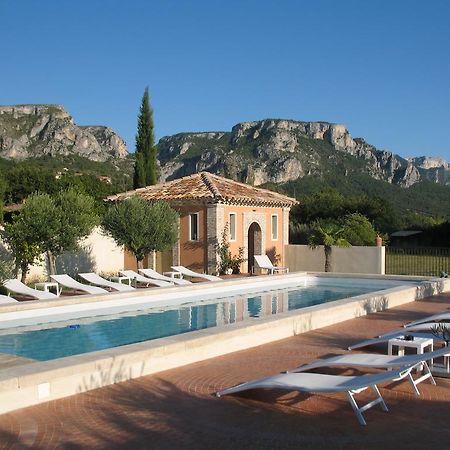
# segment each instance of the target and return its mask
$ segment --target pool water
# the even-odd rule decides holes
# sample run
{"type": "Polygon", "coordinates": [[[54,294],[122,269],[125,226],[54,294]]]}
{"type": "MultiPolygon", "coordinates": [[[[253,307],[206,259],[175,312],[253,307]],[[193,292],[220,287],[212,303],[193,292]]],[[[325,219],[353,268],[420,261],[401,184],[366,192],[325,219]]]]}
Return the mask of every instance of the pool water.
{"type": "Polygon", "coordinates": [[[328,283],[324,285],[316,284],[255,294],[249,294],[188,304],[171,309],[148,309],[141,311],[60,322],[31,327],[21,327],[10,329],[8,333],[0,336],[0,352],[43,361],[146,341],[212,327],[225,326],[238,322],[253,321],[259,318],[371,292],[391,286],[367,286],[349,283],[345,285],[328,283]]]}

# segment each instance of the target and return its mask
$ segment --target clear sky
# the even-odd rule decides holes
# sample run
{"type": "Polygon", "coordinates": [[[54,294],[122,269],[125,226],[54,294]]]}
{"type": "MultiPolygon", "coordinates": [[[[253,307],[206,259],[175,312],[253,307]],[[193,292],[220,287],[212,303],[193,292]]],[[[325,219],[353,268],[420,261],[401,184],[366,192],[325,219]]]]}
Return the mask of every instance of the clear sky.
{"type": "Polygon", "coordinates": [[[51,103],[63,104],[79,125],[98,124],[111,126],[126,140],[130,151],[134,151],[137,112],[145,86],[149,86],[154,115],[156,137],[188,131],[230,130],[235,123],[268,118],[281,118],[310,121],[320,120],[346,124],[354,137],[364,137],[369,143],[405,156],[429,155],[450,158],[450,1],[446,0],[185,0],[0,0],[0,104],[51,103]]]}

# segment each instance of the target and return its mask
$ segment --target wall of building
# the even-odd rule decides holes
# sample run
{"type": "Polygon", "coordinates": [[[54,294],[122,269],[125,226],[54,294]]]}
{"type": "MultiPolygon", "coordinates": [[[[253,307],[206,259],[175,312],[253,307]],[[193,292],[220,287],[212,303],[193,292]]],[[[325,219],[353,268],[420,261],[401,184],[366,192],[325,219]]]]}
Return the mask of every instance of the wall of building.
{"type": "MultiPolygon", "coordinates": [[[[352,246],[354,247],[343,248],[333,247],[331,259],[332,263],[332,272],[343,273],[385,274],[385,247],[367,246],[352,246]]],[[[299,271],[324,272],[325,260],[323,246],[319,246],[314,250],[306,245],[285,245],[285,265],[292,271],[299,271]]]]}
{"type": "MultiPolygon", "coordinates": [[[[288,228],[284,223],[289,220],[289,212],[282,208],[255,207],[241,206],[225,205],[223,209],[224,225],[229,223],[230,213],[236,213],[237,222],[236,229],[236,241],[230,241],[230,250],[233,255],[237,255],[240,247],[244,247],[244,257],[248,260],[248,230],[251,224],[255,221],[260,226],[262,234],[262,248],[258,249],[255,248],[255,254],[267,254],[272,261],[280,265],[284,265],[284,245],[288,240],[287,232],[288,228]],[[278,238],[273,241],[271,230],[271,219],[272,215],[277,215],[278,221],[278,238]]],[[[246,261],[241,267],[241,272],[247,272],[248,265],[246,261]]],[[[222,238],[220,233],[219,238],[222,238]]]]}
{"type": "MultiPolygon", "coordinates": [[[[248,244],[248,229],[252,222],[256,222],[260,225],[263,238],[262,247],[257,253],[268,254],[270,258],[279,264],[283,264],[284,258],[284,244],[287,240],[285,221],[288,221],[288,213],[282,208],[251,207],[245,206],[214,204],[216,205],[195,205],[177,206],[176,209],[180,215],[179,263],[196,271],[214,273],[217,265],[215,247],[217,242],[221,241],[223,229],[229,222],[230,213],[236,213],[236,241],[230,241],[230,250],[233,255],[237,255],[240,247],[244,247],[244,258],[248,258],[247,250],[248,244]],[[190,241],[189,236],[189,216],[193,213],[198,213],[199,219],[198,241],[190,241]],[[278,216],[278,239],[272,240],[271,232],[271,217],[274,213],[278,216]]],[[[247,261],[241,265],[241,272],[247,272],[247,261]]],[[[157,269],[162,271],[161,264],[157,260],[157,269]]]]}
{"type": "Polygon", "coordinates": [[[207,236],[206,232],[207,228],[207,223],[206,206],[202,205],[192,205],[188,206],[177,207],[176,209],[180,215],[180,241],[179,245],[180,251],[180,264],[198,272],[206,272],[208,263],[207,258],[207,236]],[[191,241],[189,238],[189,215],[193,213],[198,213],[199,218],[198,241],[191,241]]]}
{"type": "MultiPolygon", "coordinates": [[[[87,239],[82,241],[80,245],[81,249],[79,252],[69,252],[57,257],[56,267],[58,273],[65,273],[73,276],[80,272],[94,272],[108,274],[116,273],[124,268],[124,252],[123,247],[119,247],[112,238],[104,235],[98,226],[87,239]]],[[[27,277],[30,280],[47,278],[47,272],[44,258],[42,264],[32,266],[27,277]]]]}

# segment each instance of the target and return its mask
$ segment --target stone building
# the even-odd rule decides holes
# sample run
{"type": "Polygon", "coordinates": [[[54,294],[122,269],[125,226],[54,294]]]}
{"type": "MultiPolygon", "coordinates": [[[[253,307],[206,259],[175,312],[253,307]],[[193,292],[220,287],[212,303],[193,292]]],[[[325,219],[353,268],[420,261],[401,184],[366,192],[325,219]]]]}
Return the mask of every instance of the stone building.
{"type": "MultiPolygon", "coordinates": [[[[241,268],[241,272],[252,272],[254,264],[254,255],[267,254],[277,265],[283,265],[285,256],[284,247],[288,242],[290,208],[298,201],[287,196],[268,190],[258,188],[206,172],[202,172],[168,182],[118,194],[108,197],[107,201],[119,201],[137,195],[149,201],[163,200],[169,203],[180,215],[180,238],[178,243],[170,252],[148,259],[147,264],[161,271],[170,270],[170,265],[182,265],[198,272],[216,273],[217,261],[216,244],[221,240],[223,231],[227,227],[231,253],[237,256],[239,247],[243,247],[246,261],[241,268]]],[[[125,254],[124,266],[130,268],[136,265],[133,255],[125,254]]]]}

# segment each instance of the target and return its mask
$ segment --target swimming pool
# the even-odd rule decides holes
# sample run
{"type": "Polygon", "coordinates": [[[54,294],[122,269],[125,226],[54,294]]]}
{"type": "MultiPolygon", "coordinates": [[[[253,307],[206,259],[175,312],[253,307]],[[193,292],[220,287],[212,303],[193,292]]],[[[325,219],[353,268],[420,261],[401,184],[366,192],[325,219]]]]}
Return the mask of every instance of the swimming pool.
{"type": "MultiPolygon", "coordinates": [[[[106,348],[72,355],[43,361],[7,356],[5,361],[13,361],[14,366],[0,365],[0,414],[109,385],[262,345],[351,319],[373,312],[394,307],[442,292],[450,290],[450,280],[399,276],[358,275],[290,273],[285,275],[251,277],[163,289],[140,289],[135,292],[87,296],[67,297],[45,301],[36,301],[0,306],[0,336],[9,336],[8,346],[12,346],[11,339],[18,341],[24,338],[17,335],[40,330],[62,329],[73,338],[83,344],[94,342],[106,344],[106,348]],[[112,322],[120,317],[145,316],[151,309],[154,314],[164,314],[176,316],[180,334],[110,347],[115,335],[112,331],[96,336],[97,331],[102,329],[104,322],[112,322]],[[357,287],[369,292],[357,296],[289,310],[289,293],[294,286],[303,287],[316,279],[322,286],[333,285],[350,288],[357,287]],[[192,329],[195,323],[204,327],[207,322],[217,323],[207,328],[192,329]],[[280,291],[275,302],[273,290],[280,291]],[[88,324],[96,325],[88,334],[88,324]],[[250,300],[260,296],[260,300],[250,300]]],[[[38,345],[38,335],[27,334],[34,337],[32,346],[40,350],[49,345],[50,337],[38,345]]],[[[58,346],[63,338],[52,339],[51,346],[58,346]]],[[[142,325],[138,328],[159,329],[155,322],[151,327],[142,325]]],[[[160,325],[161,334],[166,335],[168,327],[160,325]]]]}
{"type": "Polygon", "coordinates": [[[254,293],[253,292],[214,299],[209,298],[195,299],[204,296],[198,294],[183,304],[152,307],[145,307],[145,303],[138,305],[128,305],[130,310],[108,314],[111,308],[106,308],[89,311],[90,317],[80,311],[78,317],[66,320],[35,324],[1,330],[0,323],[0,353],[6,353],[42,361],[117,347],[181,334],[213,327],[223,327],[240,322],[251,322],[263,317],[278,315],[290,311],[390,288],[399,284],[391,281],[351,279],[323,279],[312,277],[304,277],[293,286],[254,293]]]}

